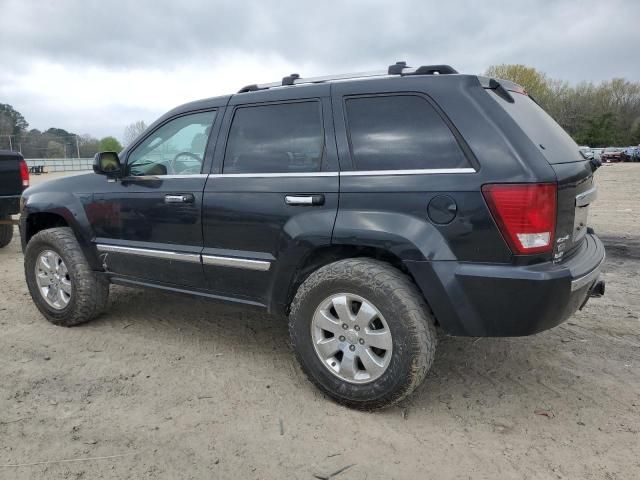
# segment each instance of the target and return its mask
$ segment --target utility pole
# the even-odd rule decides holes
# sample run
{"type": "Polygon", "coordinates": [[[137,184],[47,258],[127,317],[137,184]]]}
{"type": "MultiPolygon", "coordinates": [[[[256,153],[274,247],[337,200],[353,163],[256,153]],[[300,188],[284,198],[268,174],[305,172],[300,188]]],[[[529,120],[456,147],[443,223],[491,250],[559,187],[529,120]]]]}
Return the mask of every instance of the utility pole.
{"type": "Polygon", "coordinates": [[[11,139],[12,135],[8,135],[9,141],[10,150],[13,151],[12,145],[12,141],[11,139]]]}
{"type": "Polygon", "coordinates": [[[78,135],[76,134],[75,138],[76,142],[77,156],[78,160],[80,158],[79,145],[78,139],[78,135]]]}

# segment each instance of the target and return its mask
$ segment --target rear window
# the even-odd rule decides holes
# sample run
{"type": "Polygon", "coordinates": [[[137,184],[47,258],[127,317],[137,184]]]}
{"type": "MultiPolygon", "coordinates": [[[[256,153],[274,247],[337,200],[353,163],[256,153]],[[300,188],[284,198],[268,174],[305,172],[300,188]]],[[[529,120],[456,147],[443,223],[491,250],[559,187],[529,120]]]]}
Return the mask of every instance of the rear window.
{"type": "Polygon", "coordinates": [[[491,91],[491,95],[514,120],[524,132],[541,151],[550,164],[554,164],[584,161],[584,157],[579,153],[579,147],[565,130],[533,100],[529,96],[517,93],[511,93],[515,103],[509,103],[491,91]]]}
{"type": "Polygon", "coordinates": [[[356,170],[398,170],[448,168],[464,168],[470,166],[452,132],[438,113],[425,98],[415,95],[388,95],[384,96],[350,98],[346,100],[346,109],[352,155],[356,170]]]}

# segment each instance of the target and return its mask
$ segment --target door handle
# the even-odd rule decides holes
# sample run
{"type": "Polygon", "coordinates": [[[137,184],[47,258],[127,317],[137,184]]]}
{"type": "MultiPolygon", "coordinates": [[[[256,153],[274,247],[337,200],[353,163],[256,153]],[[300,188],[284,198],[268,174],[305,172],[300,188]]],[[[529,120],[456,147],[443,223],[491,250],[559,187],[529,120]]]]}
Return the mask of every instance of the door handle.
{"type": "Polygon", "coordinates": [[[285,204],[293,206],[312,206],[323,205],[325,200],[324,195],[320,194],[314,195],[285,195],[285,204]]]}
{"type": "Polygon", "coordinates": [[[193,203],[195,199],[193,194],[169,194],[165,196],[165,203],[193,203]]]}

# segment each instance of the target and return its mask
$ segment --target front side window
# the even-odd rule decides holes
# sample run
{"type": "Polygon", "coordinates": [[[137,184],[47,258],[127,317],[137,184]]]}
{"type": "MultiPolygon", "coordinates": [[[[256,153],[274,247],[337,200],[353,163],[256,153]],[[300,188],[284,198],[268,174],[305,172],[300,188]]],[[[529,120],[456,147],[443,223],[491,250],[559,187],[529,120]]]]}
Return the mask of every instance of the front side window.
{"type": "Polygon", "coordinates": [[[128,158],[128,173],[133,176],[156,175],[184,175],[201,173],[203,161],[207,143],[216,112],[210,111],[180,116],[168,122],[156,130],[131,152],[128,158]]]}
{"type": "Polygon", "coordinates": [[[263,105],[238,108],[235,113],[229,134],[224,163],[224,173],[282,173],[315,172],[320,170],[324,147],[324,138],[320,103],[316,101],[294,103],[263,105]]]}
{"type": "Polygon", "coordinates": [[[383,96],[350,98],[346,100],[346,108],[352,155],[356,170],[396,170],[458,168],[470,166],[452,132],[438,113],[425,98],[415,95],[390,95],[383,96]]]}

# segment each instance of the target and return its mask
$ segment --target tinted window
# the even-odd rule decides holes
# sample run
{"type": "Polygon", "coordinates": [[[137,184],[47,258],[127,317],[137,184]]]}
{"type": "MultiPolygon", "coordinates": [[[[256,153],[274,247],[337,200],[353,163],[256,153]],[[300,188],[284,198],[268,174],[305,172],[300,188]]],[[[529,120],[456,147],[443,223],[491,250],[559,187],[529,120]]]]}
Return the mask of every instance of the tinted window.
{"type": "Polygon", "coordinates": [[[224,173],[311,172],[320,170],[324,141],[320,108],[320,103],[314,101],[297,103],[243,107],[236,110],[229,135],[224,164],[224,173]]]}
{"type": "Polygon", "coordinates": [[[178,117],[168,122],[156,130],[131,152],[128,159],[128,170],[130,175],[138,176],[145,175],[178,175],[197,174],[201,173],[205,150],[216,112],[203,112],[178,117]]]}
{"type": "Polygon", "coordinates": [[[403,95],[401,96],[384,96],[347,99],[346,106],[352,153],[356,170],[396,170],[470,167],[451,131],[428,101],[419,96],[403,95]]]}
{"type": "Polygon", "coordinates": [[[578,146],[565,130],[535,102],[529,96],[516,93],[511,93],[514,103],[509,103],[494,93],[490,96],[499,103],[516,122],[533,143],[538,146],[541,152],[551,164],[579,161],[585,160],[580,154],[578,146]],[[543,150],[540,145],[544,146],[543,150]]]}

